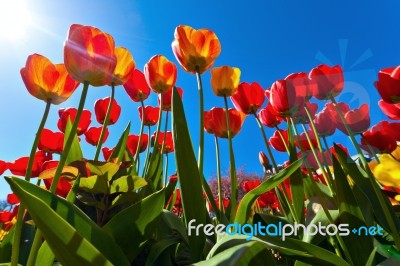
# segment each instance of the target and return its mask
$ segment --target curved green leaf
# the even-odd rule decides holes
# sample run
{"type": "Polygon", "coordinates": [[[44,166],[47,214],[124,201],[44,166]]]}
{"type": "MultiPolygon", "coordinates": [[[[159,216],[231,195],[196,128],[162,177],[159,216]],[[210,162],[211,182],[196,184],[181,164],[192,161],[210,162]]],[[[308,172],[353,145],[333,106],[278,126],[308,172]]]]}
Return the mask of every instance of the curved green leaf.
{"type": "Polygon", "coordinates": [[[113,181],[110,187],[110,189],[109,194],[125,192],[128,192],[134,189],[136,190],[141,188],[147,185],[147,183],[145,179],[137,176],[122,176],[117,179],[113,181]]]}
{"type": "MultiPolygon", "coordinates": [[[[75,135],[70,148],[65,164],[68,165],[72,162],[80,160],[82,160],[83,156],[82,149],[81,149],[79,141],[77,136],[75,133],[75,135]]],[[[70,132],[72,127],[72,124],[70,119],[69,117],[66,126],[64,138],[64,145],[65,145],[69,137],[70,132]]]]}

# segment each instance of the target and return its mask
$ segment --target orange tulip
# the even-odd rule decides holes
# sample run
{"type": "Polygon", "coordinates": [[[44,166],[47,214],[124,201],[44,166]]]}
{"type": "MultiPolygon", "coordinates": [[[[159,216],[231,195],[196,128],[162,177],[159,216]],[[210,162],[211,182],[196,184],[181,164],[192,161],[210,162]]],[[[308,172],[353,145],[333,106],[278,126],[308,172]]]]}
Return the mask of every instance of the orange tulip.
{"type": "MultiPolygon", "coordinates": [[[[226,112],[224,108],[213,107],[210,111],[205,111],[204,114],[205,123],[204,121],[205,129],[207,132],[215,135],[221,138],[228,138],[228,133],[226,117],[226,112]]],[[[240,112],[233,108],[230,108],[228,112],[230,124],[230,130],[232,138],[237,135],[240,131],[243,125],[244,121],[247,115],[241,112],[240,112]]]]}
{"type": "Polygon", "coordinates": [[[131,54],[126,48],[122,47],[116,47],[115,49],[115,53],[117,60],[117,64],[114,70],[113,77],[111,83],[114,83],[115,86],[122,85],[126,83],[130,77],[132,73],[135,68],[135,62],[131,54]]]}
{"type": "Polygon", "coordinates": [[[164,55],[155,55],[150,59],[148,63],[145,64],[144,71],[145,77],[148,84],[152,90],[156,93],[162,93],[167,91],[172,88],[175,84],[177,76],[177,69],[175,64],[167,59],[164,55]]]}
{"type": "Polygon", "coordinates": [[[213,65],[215,60],[219,55],[221,51],[220,43],[215,33],[207,29],[202,29],[196,30],[189,26],[181,25],[175,29],[174,37],[176,37],[172,43],[172,49],[176,58],[184,70],[188,72],[202,74],[213,65]]]}
{"type": "Polygon", "coordinates": [[[69,76],[64,64],[53,64],[50,60],[43,56],[38,54],[32,54],[27,58],[26,65],[20,71],[24,83],[29,93],[33,96],[39,99],[47,102],[49,100],[54,104],[60,104],[68,99],[79,85],[79,83],[75,81],[69,76]]]}
{"type": "Polygon", "coordinates": [[[109,84],[113,77],[114,70],[117,64],[117,58],[114,51],[115,47],[114,40],[112,36],[99,30],[99,29],[89,26],[84,26],[77,24],[72,24],[69,30],[68,37],[64,45],[64,62],[68,72],[75,81],[82,82],[87,82],[93,86],[101,86],[109,84]]]}
{"type": "Polygon", "coordinates": [[[223,67],[218,67],[211,69],[211,83],[213,91],[216,96],[231,96],[235,93],[240,81],[240,76],[241,72],[239,68],[226,66],[221,66],[223,67]]]}

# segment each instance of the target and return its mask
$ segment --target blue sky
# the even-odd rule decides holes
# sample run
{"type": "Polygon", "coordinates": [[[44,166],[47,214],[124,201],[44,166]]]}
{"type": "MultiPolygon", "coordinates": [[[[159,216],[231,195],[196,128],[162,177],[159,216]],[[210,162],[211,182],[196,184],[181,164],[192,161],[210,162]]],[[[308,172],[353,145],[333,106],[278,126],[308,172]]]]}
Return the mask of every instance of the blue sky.
{"type": "MultiPolygon", "coordinates": [[[[345,71],[346,89],[339,99],[350,103],[352,107],[357,107],[363,102],[371,105],[372,125],[384,118],[376,103],[379,98],[373,85],[379,69],[400,64],[400,39],[398,35],[398,17],[400,6],[399,1],[242,1],[199,1],[191,3],[187,1],[129,1],[125,0],[107,1],[50,1],[39,0],[22,2],[29,18],[22,37],[11,40],[5,36],[4,26],[0,28],[0,128],[0,159],[10,161],[28,154],[43,111],[45,104],[29,95],[22,82],[19,72],[29,54],[38,53],[47,57],[55,63],[63,62],[63,45],[69,26],[74,23],[94,26],[111,34],[115,39],[117,46],[124,46],[130,50],[140,70],[154,54],[162,54],[177,63],[170,48],[176,25],[185,24],[197,28],[208,28],[214,30],[221,41],[222,51],[214,66],[228,65],[239,67],[242,72],[241,80],[249,82],[258,81],[266,90],[276,79],[281,79],[293,72],[308,71],[320,63],[341,64],[345,71]]],[[[258,152],[265,149],[261,135],[253,118],[247,117],[243,130],[234,140],[237,165],[244,167],[246,171],[261,173],[262,169],[258,161],[258,152]]],[[[179,66],[177,85],[184,89],[184,103],[196,153],[198,142],[198,96],[195,76],[184,72],[179,66]]],[[[116,100],[124,107],[119,122],[110,128],[111,136],[105,146],[112,147],[129,120],[133,123],[132,133],[138,133],[140,124],[137,112],[138,105],[130,101],[122,87],[117,87],[116,100]]],[[[215,156],[212,136],[206,134],[205,175],[210,176],[215,174],[215,156]]],[[[208,71],[203,77],[206,110],[216,106],[223,106],[223,100],[213,95],[208,71]]],[[[51,130],[56,130],[58,108],[63,107],[77,106],[81,89],[80,87],[69,101],[59,106],[53,106],[47,125],[51,130]]],[[[110,91],[109,87],[91,88],[85,107],[92,110],[96,99],[108,96],[110,91]]],[[[221,142],[222,168],[226,170],[229,166],[226,140],[221,142]]],[[[330,140],[349,146],[350,142],[338,133],[330,140]]],[[[9,189],[6,183],[0,179],[0,198],[4,198],[9,189]]],[[[93,158],[94,149],[85,145],[85,156],[93,158]]],[[[155,106],[157,98],[153,95],[145,104],[155,106]]],[[[279,163],[287,157],[275,151],[279,163]]],[[[15,23],[9,20],[0,22],[11,27],[15,23]]],[[[268,135],[272,136],[272,130],[267,130],[268,135]]],[[[98,126],[93,116],[93,125],[98,126]]],[[[13,18],[19,18],[17,13],[13,18]]]]}

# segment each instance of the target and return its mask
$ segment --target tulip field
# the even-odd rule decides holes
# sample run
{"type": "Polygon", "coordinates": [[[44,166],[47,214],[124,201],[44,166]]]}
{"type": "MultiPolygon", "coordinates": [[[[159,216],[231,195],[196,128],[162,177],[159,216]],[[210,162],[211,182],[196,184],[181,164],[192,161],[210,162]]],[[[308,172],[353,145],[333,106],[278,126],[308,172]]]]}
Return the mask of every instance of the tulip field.
{"type": "Polygon", "coordinates": [[[117,45],[112,35],[92,26],[73,24],[69,29],[62,50],[64,61],[55,65],[46,55],[30,54],[20,72],[22,80],[33,101],[42,100],[42,121],[30,121],[37,129],[30,154],[12,161],[0,160],[0,171],[12,191],[7,197],[9,208],[0,211],[0,265],[119,265],[380,265],[400,265],[400,123],[392,121],[400,119],[400,67],[389,66],[377,72],[374,85],[380,97],[369,104],[361,103],[356,109],[338,99],[345,87],[345,74],[341,65],[322,64],[306,70],[301,69],[273,82],[267,89],[256,82],[241,81],[241,68],[214,64],[221,52],[221,43],[217,32],[180,25],[171,33],[173,58],[158,54],[151,57],[144,66],[137,65],[129,49],[117,45]],[[233,143],[245,126],[246,118],[257,124],[259,131],[251,135],[263,147],[258,156],[265,176],[243,181],[234,155],[245,151],[235,148],[233,143]],[[111,128],[120,119],[122,107],[115,97],[116,86],[125,91],[124,97],[140,105],[134,119],[140,124],[140,132],[133,133],[130,121],[116,137],[118,141],[114,147],[104,145],[112,133],[111,128]],[[178,68],[197,78],[198,97],[191,102],[191,111],[184,107],[184,89],[177,87],[178,68]],[[93,108],[84,105],[88,95],[98,87],[107,87],[111,95],[96,101],[93,108]],[[223,178],[220,145],[223,140],[227,144],[229,165],[228,178],[223,178]],[[211,186],[204,169],[206,161],[216,160],[216,186],[211,186]],[[205,108],[204,90],[210,88],[223,107],[205,108]],[[214,138],[215,157],[205,156],[205,136],[214,138]],[[387,116],[375,125],[371,123],[371,111],[378,108],[387,116]],[[74,95],[80,95],[79,103],[66,108],[56,108],[74,95]],[[51,130],[47,120],[52,112],[58,113],[57,130],[51,130]],[[349,143],[340,143],[331,139],[335,133],[348,137],[349,143]],[[195,127],[188,121],[188,111],[199,117],[199,124],[195,127]],[[94,146],[95,154],[88,154],[82,144],[94,146]],[[192,141],[193,131],[200,137],[197,143],[192,141]],[[203,78],[206,72],[211,76],[210,80],[203,78]],[[158,104],[148,104],[153,97],[158,104]],[[92,120],[96,121],[101,126],[93,126],[92,120]]]}

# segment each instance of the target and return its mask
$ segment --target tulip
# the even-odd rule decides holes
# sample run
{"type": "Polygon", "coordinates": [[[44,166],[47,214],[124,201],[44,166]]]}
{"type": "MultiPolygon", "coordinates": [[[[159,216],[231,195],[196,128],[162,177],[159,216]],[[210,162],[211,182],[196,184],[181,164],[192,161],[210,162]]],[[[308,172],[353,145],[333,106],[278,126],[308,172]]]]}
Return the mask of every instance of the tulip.
{"type": "MultiPolygon", "coordinates": [[[[63,176],[61,176],[57,185],[55,193],[56,194],[64,198],[66,198],[68,194],[72,187],[72,185],[67,177],[63,176]]],[[[57,166],[59,162],[57,161],[48,161],[44,163],[42,167],[42,171],[50,169],[55,169],[57,166]]],[[[53,182],[53,178],[45,178],[43,180],[46,187],[49,190],[53,182]]]]}
{"type": "MultiPolygon", "coordinates": [[[[344,113],[344,117],[346,121],[346,122],[354,134],[361,133],[368,129],[370,125],[370,122],[369,107],[367,104],[363,104],[360,108],[348,111],[347,113],[344,113]]],[[[348,135],[348,133],[341,119],[339,119],[337,124],[337,128],[343,132],[344,134],[348,135]]]]}
{"type": "Polygon", "coordinates": [[[396,120],[400,120],[400,104],[396,104],[388,103],[387,102],[383,100],[379,100],[378,104],[384,114],[387,115],[389,119],[396,120]]]}
{"type": "Polygon", "coordinates": [[[290,75],[284,80],[279,80],[273,83],[270,90],[269,95],[270,104],[275,111],[279,116],[286,117],[291,116],[297,112],[303,105],[305,101],[306,92],[302,86],[297,86],[291,79],[290,75]]]}
{"type": "Polygon", "coordinates": [[[102,150],[104,160],[108,161],[113,152],[115,148],[109,149],[111,148],[103,147],[102,150]]]}
{"type": "Polygon", "coordinates": [[[115,68],[113,73],[113,77],[109,85],[113,85],[112,84],[116,86],[125,84],[128,80],[132,74],[133,71],[135,67],[135,63],[131,54],[126,48],[122,47],[116,47],[114,51],[117,59],[117,64],[115,68]]]}
{"type": "Polygon", "coordinates": [[[268,207],[272,209],[275,209],[279,207],[279,204],[277,196],[273,190],[269,190],[258,197],[257,202],[260,208],[264,208],[268,207]]]}
{"type": "Polygon", "coordinates": [[[69,76],[64,64],[53,64],[50,60],[43,56],[38,54],[32,54],[27,59],[25,67],[20,70],[21,76],[28,91],[31,95],[46,102],[49,101],[53,104],[57,105],[67,100],[78,87],[79,83],[75,81],[69,76]]]}
{"type": "Polygon", "coordinates": [[[239,68],[226,66],[221,66],[223,67],[218,67],[211,69],[211,84],[213,91],[216,96],[231,96],[235,93],[237,88],[239,84],[240,76],[241,72],[239,68]]]}
{"type": "Polygon", "coordinates": [[[279,132],[277,129],[269,140],[269,144],[276,150],[282,152],[286,152],[285,144],[286,142],[286,147],[288,147],[289,146],[288,133],[286,130],[279,130],[279,132]],[[284,143],[281,137],[281,135],[283,136],[285,143],[284,143]],[[281,134],[279,134],[280,131],[281,134]]]}
{"type": "Polygon", "coordinates": [[[330,97],[335,97],[342,92],[344,85],[344,77],[342,68],[339,66],[328,67],[330,66],[323,64],[312,69],[309,74],[310,79],[317,84],[313,93],[314,97],[320,100],[326,100],[332,98],[330,97]]]}
{"type": "Polygon", "coordinates": [[[63,152],[64,140],[64,133],[60,132],[54,132],[48,129],[43,129],[41,133],[38,145],[39,150],[42,150],[48,152],[61,154],[63,152]]]}
{"type": "Polygon", "coordinates": [[[0,223],[4,223],[8,222],[12,220],[13,216],[12,212],[6,211],[0,211],[0,223]]]}
{"type": "Polygon", "coordinates": [[[243,181],[241,185],[244,192],[246,192],[246,193],[254,189],[258,186],[259,186],[261,182],[259,181],[261,180],[255,180],[249,181],[251,180],[245,180],[247,181],[243,181]]]}
{"type": "MultiPolygon", "coordinates": [[[[326,103],[324,109],[326,109],[328,113],[329,112],[332,119],[332,123],[335,123],[335,127],[338,128],[339,126],[343,126],[343,123],[333,104],[334,103],[326,103]]],[[[343,115],[343,116],[350,111],[350,109],[349,105],[343,102],[338,102],[337,105],[338,109],[340,110],[343,115]]]]}
{"type": "Polygon", "coordinates": [[[7,195],[7,203],[11,205],[14,205],[20,203],[19,199],[18,198],[14,193],[11,193],[7,195]]]}
{"type": "MultiPolygon", "coordinates": [[[[162,153],[167,154],[174,151],[174,144],[173,139],[172,132],[168,131],[166,132],[159,132],[157,143],[160,150],[163,148],[162,153]],[[161,146],[165,145],[164,146],[164,147],[161,146]],[[165,138],[165,142],[164,140],[165,138]]],[[[156,140],[155,139],[155,134],[153,134],[152,137],[152,141],[156,140]]]]}
{"type": "Polygon", "coordinates": [[[149,97],[150,93],[150,88],[143,73],[139,70],[138,69],[134,69],[128,79],[123,85],[123,86],[125,90],[129,96],[134,102],[138,102],[146,100],[149,97]]]}
{"type": "MultiPolygon", "coordinates": [[[[204,121],[205,127],[207,132],[211,132],[218,137],[223,138],[228,138],[228,131],[227,126],[225,109],[221,108],[213,107],[207,114],[205,111],[204,121]]],[[[233,108],[231,108],[228,112],[229,115],[231,136],[232,138],[237,135],[240,131],[244,122],[246,115],[240,112],[233,108]]]]}
{"type": "MultiPolygon", "coordinates": [[[[97,122],[101,124],[103,124],[106,116],[107,111],[110,101],[110,97],[105,97],[107,98],[100,99],[95,102],[95,106],[94,108],[97,122]]],[[[121,107],[117,102],[115,99],[113,99],[111,107],[110,117],[109,118],[108,125],[112,125],[116,123],[120,115],[121,111],[121,107]]]]}
{"type": "MultiPolygon", "coordinates": [[[[102,127],[91,127],[84,133],[85,135],[85,141],[94,146],[97,146],[99,142],[100,138],[101,130],[102,132],[102,127]]],[[[104,144],[107,139],[109,135],[109,131],[107,127],[106,130],[102,140],[102,144],[104,144]]]]}
{"type": "MultiPolygon", "coordinates": [[[[60,109],[59,112],[59,119],[57,125],[60,131],[64,132],[65,133],[66,126],[68,119],[70,119],[72,124],[74,121],[77,113],[77,109],[75,108],[68,108],[64,109],[60,109]]],[[[81,118],[80,118],[77,130],[77,136],[81,135],[86,131],[89,126],[91,122],[91,112],[88,110],[83,110],[82,113],[81,118]]]]}
{"type": "Polygon", "coordinates": [[[299,72],[301,73],[293,73],[287,76],[285,79],[287,83],[287,86],[293,87],[296,92],[296,94],[300,95],[300,94],[304,96],[305,97],[305,101],[307,101],[312,97],[314,92],[317,88],[317,86],[316,82],[310,79],[309,80],[308,74],[304,72],[299,72]]]}
{"type": "Polygon", "coordinates": [[[111,35],[103,32],[96,28],[89,26],[85,26],[77,24],[72,24],[68,33],[68,37],[64,45],[64,61],[66,69],[73,79],[82,83],[87,82],[93,86],[101,86],[109,84],[113,78],[113,74],[117,64],[117,58],[115,54],[115,45],[114,40],[111,35]]]}
{"type": "Polygon", "coordinates": [[[305,124],[310,122],[310,121],[306,112],[306,108],[307,108],[313,120],[315,117],[315,115],[318,108],[318,105],[315,103],[306,102],[305,105],[302,106],[298,112],[293,115],[293,116],[295,123],[305,124]]]}
{"type": "Polygon", "coordinates": [[[324,137],[333,135],[336,129],[336,122],[334,118],[333,118],[329,109],[328,108],[324,108],[321,112],[316,115],[314,119],[314,123],[317,131],[320,136],[324,137]]]}
{"type": "MultiPolygon", "coordinates": [[[[44,151],[38,151],[35,153],[31,177],[38,177],[41,172],[42,165],[47,161],[51,160],[53,158],[52,157],[51,153],[47,153],[44,151]]],[[[9,169],[13,175],[24,176],[26,175],[27,166],[28,166],[29,157],[22,157],[10,163],[9,164],[9,169]]]]}
{"type": "Polygon", "coordinates": [[[154,92],[158,94],[163,93],[173,88],[175,84],[177,77],[177,69],[174,63],[168,60],[165,56],[161,55],[156,55],[151,58],[145,65],[144,69],[144,73],[147,83],[154,92]]]}
{"type": "Polygon", "coordinates": [[[259,109],[262,105],[265,99],[264,91],[262,87],[256,82],[250,83],[243,82],[239,84],[234,95],[231,96],[231,99],[236,109],[241,112],[245,114],[255,114],[259,109]]]}
{"type": "Polygon", "coordinates": [[[282,119],[276,112],[270,104],[266,107],[262,109],[261,109],[259,113],[258,112],[258,117],[263,125],[264,125],[271,128],[277,127],[282,121],[282,119]]]}
{"type": "Polygon", "coordinates": [[[8,171],[8,163],[7,163],[4,161],[0,160],[0,175],[2,175],[7,169],[8,171]]]}
{"type": "Polygon", "coordinates": [[[385,102],[390,103],[400,103],[400,66],[396,67],[386,68],[379,71],[378,76],[378,80],[374,84],[382,98],[385,102]]]}
{"type": "Polygon", "coordinates": [[[215,33],[207,29],[202,29],[196,30],[189,26],[181,25],[175,29],[174,37],[176,37],[172,43],[172,49],[175,56],[179,63],[186,72],[197,73],[202,74],[213,65],[215,60],[221,52],[221,48],[220,43],[215,33]]]}
{"type": "Polygon", "coordinates": [[[375,152],[382,153],[390,153],[397,148],[396,138],[390,134],[385,130],[387,126],[386,121],[382,121],[374,126],[370,129],[362,134],[361,142],[363,149],[369,152],[370,148],[374,149],[375,152]]]}
{"type": "MultiPolygon", "coordinates": [[[[136,153],[140,136],[132,134],[128,136],[126,145],[132,156],[136,155],[136,153]]],[[[148,142],[149,138],[147,134],[143,134],[141,140],[140,139],[139,153],[141,153],[145,151],[148,145],[148,142]]]]}
{"type": "Polygon", "coordinates": [[[143,121],[144,125],[149,126],[151,126],[156,125],[159,119],[159,107],[146,106],[144,109],[144,118],[142,117],[143,115],[143,108],[141,105],[138,109],[140,119],[143,121]]]}
{"type": "MultiPolygon", "coordinates": [[[[162,102],[162,105],[161,107],[163,111],[171,111],[172,103],[172,94],[173,90],[171,89],[163,93],[158,95],[158,100],[159,106],[162,102]],[[161,102],[161,97],[162,99],[162,101],[161,102]]],[[[177,87],[176,88],[178,93],[181,99],[182,99],[183,94],[183,90],[181,88],[177,87]]]]}
{"type": "Polygon", "coordinates": [[[262,166],[266,169],[269,169],[271,167],[269,163],[269,159],[268,158],[264,152],[260,151],[259,154],[259,161],[262,166]]]}
{"type": "Polygon", "coordinates": [[[396,160],[388,154],[382,154],[380,157],[380,163],[375,166],[376,167],[370,167],[373,169],[371,169],[375,177],[382,185],[387,186],[398,188],[399,188],[400,180],[400,162],[396,160]]]}
{"type": "Polygon", "coordinates": [[[307,133],[309,137],[311,142],[311,147],[310,144],[308,141],[306,133],[304,132],[299,135],[298,140],[296,138],[295,143],[295,144],[299,149],[308,150],[314,149],[318,147],[318,145],[316,137],[313,131],[309,129],[307,133]]]}

